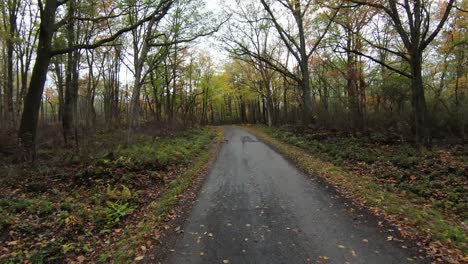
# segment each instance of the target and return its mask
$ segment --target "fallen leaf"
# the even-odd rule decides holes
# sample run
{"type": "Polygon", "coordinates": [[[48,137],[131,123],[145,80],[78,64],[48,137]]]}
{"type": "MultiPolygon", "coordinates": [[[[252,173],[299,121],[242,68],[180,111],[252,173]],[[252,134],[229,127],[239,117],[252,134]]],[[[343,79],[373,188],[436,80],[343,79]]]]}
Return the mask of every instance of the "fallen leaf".
{"type": "Polygon", "coordinates": [[[18,241],[11,241],[6,243],[8,244],[6,245],[13,246],[18,244],[18,241]]]}

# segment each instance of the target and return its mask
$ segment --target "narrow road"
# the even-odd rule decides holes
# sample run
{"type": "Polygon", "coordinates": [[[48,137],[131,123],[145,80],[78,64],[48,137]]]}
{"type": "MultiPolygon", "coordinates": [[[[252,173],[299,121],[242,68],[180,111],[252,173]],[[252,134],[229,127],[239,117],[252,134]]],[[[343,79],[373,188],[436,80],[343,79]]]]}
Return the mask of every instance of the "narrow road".
{"type": "Polygon", "coordinates": [[[307,178],[300,171],[267,145],[257,140],[255,136],[237,128],[226,128],[226,143],[223,147],[217,160],[201,191],[199,198],[175,246],[164,263],[182,264],[187,263],[368,263],[374,264],[397,263],[424,263],[415,257],[416,249],[406,249],[402,243],[394,240],[395,234],[379,225],[376,219],[366,214],[359,213],[320,182],[307,178]]]}

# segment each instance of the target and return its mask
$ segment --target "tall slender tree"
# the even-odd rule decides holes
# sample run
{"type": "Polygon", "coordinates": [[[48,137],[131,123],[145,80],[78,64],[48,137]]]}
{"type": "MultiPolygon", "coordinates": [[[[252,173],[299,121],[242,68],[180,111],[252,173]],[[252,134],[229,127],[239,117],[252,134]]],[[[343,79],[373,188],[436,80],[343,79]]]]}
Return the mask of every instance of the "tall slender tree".
{"type": "Polygon", "coordinates": [[[384,49],[402,58],[409,66],[409,72],[403,71],[389,65],[369,55],[364,54],[360,51],[352,50],[355,53],[368,58],[383,65],[389,69],[397,72],[411,80],[412,96],[414,138],[417,143],[426,145],[430,144],[430,128],[428,122],[428,118],[423,76],[423,58],[424,52],[432,41],[435,39],[444,26],[454,5],[455,0],[449,0],[442,5],[441,15],[434,24],[435,16],[433,1],[409,0],[386,0],[381,2],[354,0],[349,1],[358,5],[370,6],[382,11],[382,13],[398,34],[403,48],[396,50],[392,50],[388,48],[375,45],[377,49],[384,49]]]}
{"type": "Polygon", "coordinates": [[[110,13],[103,16],[89,17],[73,17],[67,16],[60,21],[56,21],[58,9],[67,3],[68,0],[63,1],[53,0],[39,0],[38,5],[40,16],[38,46],[36,53],[36,58],[31,77],[31,81],[29,87],[25,100],[24,109],[22,114],[20,127],[18,135],[19,145],[19,157],[23,159],[33,160],[35,156],[35,146],[39,111],[41,104],[41,100],[47,76],[48,68],[52,57],[81,49],[94,49],[114,40],[124,33],[128,32],[138,27],[155,17],[164,17],[168,10],[172,4],[173,0],[160,0],[155,7],[152,13],[138,21],[128,26],[124,26],[116,31],[111,31],[109,35],[99,37],[91,44],[78,44],[69,46],[65,48],[53,48],[53,38],[56,32],[63,26],[69,23],[73,20],[82,20],[89,21],[93,23],[101,23],[106,20],[108,24],[112,23],[111,20],[120,17],[114,14],[113,8],[109,11],[110,13]]]}

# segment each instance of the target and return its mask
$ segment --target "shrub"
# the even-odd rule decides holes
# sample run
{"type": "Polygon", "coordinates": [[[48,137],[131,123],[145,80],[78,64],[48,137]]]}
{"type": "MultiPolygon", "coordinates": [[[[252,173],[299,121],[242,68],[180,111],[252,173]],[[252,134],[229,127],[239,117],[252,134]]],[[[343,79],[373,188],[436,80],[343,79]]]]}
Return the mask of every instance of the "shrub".
{"type": "Polygon", "coordinates": [[[128,203],[121,204],[108,201],[106,203],[107,206],[105,210],[106,216],[106,221],[107,225],[113,225],[119,222],[120,222],[121,219],[130,214],[134,211],[136,207],[128,205],[130,204],[128,203]]]}
{"type": "Polygon", "coordinates": [[[133,198],[133,197],[132,193],[130,189],[124,185],[121,185],[120,188],[116,187],[111,187],[109,184],[106,189],[106,197],[109,199],[117,201],[127,201],[133,198]]]}

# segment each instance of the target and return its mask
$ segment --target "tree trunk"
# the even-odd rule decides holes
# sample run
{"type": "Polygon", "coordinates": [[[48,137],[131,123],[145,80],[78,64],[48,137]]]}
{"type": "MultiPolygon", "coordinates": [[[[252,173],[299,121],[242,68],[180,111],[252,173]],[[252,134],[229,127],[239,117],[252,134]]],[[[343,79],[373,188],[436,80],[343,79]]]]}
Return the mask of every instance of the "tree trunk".
{"type": "Polygon", "coordinates": [[[137,34],[138,30],[133,30],[132,33],[134,38],[133,42],[134,58],[135,78],[131,102],[131,111],[129,123],[130,130],[139,126],[140,116],[140,99],[141,89],[143,85],[144,81],[144,65],[147,60],[147,56],[151,48],[147,39],[151,38],[153,27],[156,21],[156,17],[153,17],[148,24],[146,32],[142,36],[145,40],[142,45],[140,53],[138,53],[140,49],[138,46],[138,39],[137,34]]]}
{"type": "Polygon", "coordinates": [[[239,96],[240,112],[240,120],[242,124],[245,124],[247,121],[246,109],[244,100],[242,95],[239,96]]]}
{"type": "Polygon", "coordinates": [[[303,121],[305,125],[310,124],[308,123],[313,122],[313,105],[311,97],[312,96],[310,86],[310,80],[308,66],[303,66],[306,68],[302,70],[303,77],[302,75],[301,86],[303,94],[303,102],[304,106],[303,121]]]}
{"type": "Polygon", "coordinates": [[[466,139],[465,124],[465,117],[464,112],[462,108],[462,104],[465,100],[465,93],[463,87],[460,87],[460,84],[464,82],[461,81],[464,71],[463,63],[465,59],[464,49],[457,51],[456,55],[457,67],[455,81],[454,107],[456,127],[458,133],[462,143],[466,143],[467,137],[466,139]]]}
{"type": "Polygon", "coordinates": [[[8,128],[15,128],[15,116],[13,95],[14,87],[14,56],[13,58],[15,40],[17,36],[17,24],[18,2],[17,0],[9,1],[4,3],[8,8],[8,14],[3,14],[9,17],[8,18],[4,25],[8,35],[6,39],[6,83],[4,93],[4,102],[5,110],[4,108],[5,119],[8,128]]]}
{"type": "Polygon", "coordinates": [[[284,78],[283,81],[283,101],[283,121],[284,123],[288,123],[288,109],[289,111],[287,93],[288,89],[288,85],[286,77],[282,77],[284,78]]]}
{"type": "MultiPolygon", "coordinates": [[[[4,96],[5,114],[5,119],[8,128],[15,128],[15,120],[13,96],[14,79],[13,66],[13,40],[9,40],[6,45],[7,51],[6,65],[7,67],[7,76],[4,96]]],[[[13,38],[13,36],[10,37],[13,38]]]]}
{"type": "Polygon", "coordinates": [[[76,136],[78,119],[77,113],[78,107],[78,94],[79,84],[78,80],[79,76],[78,65],[79,55],[77,50],[68,55],[68,63],[66,80],[65,93],[65,100],[63,118],[63,132],[65,143],[68,144],[72,142],[77,140],[76,136]]]}
{"type": "MultiPolygon", "coordinates": [[[[73,141],[77,141],[76,135],[77,113],[78,87],[79,86],[78,79],[79,75],[78,71],[79,57],[79,51],[72,51],[68,53],[67,59],[65,95],[65,101],[63,117],[63,133],[65,144],[69,144],[73,141]]],[[[70,47],[74,45],[76,41],[76,32],[74,20],[72,20],[67,24],[68,46],[70,47]]],[[[75,1],[73,0],[69,2],[68,9],[69,16],[71,17],[75,16],[75,1]]]]}
{"type": "MultiPolygon", "coordinates": [[[[173,88],[172,101],[171,105],[170,120],[172,127],[176,124],[176,110],[177,83],[177,70],[178,62],[177,64],[178,48],[176,43],[174,46],[174,57],[172,73],[173,77],[173,85],[172,83],[173,88]]],[[[177,41],[177,39],[174,40],[177,41]]]]}
{"type": "Polygon", "coordinates": [[[411,60],[411,67],[412,77],[411,81],[412,85],[412,97],[414,134],[416,144],[421,145],[421,144],[428,145],[430,144],[430,136],[429,129],[427,125],[427,111],[422,74],[422,52],[413,52],[411,60]]]}
{"type": "MultiPolygon", "coordinates": [[[[110,122],[114,125],[119,123],[120,121],[120,111],[119,102],[122,100],[119,100],[120,80],[119,82],[120,62],[119,64],[121,54],[121,50],[118,46],[115,49],[115,54],[113,72],[111,86],[111,115],[112,121],[110,122]]],[[[126,94],[128,90],[128,84],[126,87],[126,94]]]]}
{"type": "Polygon", "coordinates": [[[266,117],[267,125],[270,127],[272,127],[273,123],[273,117],[274,111],[272,94],[271,89],[270,81],[269,80],[265,83],[266,87],[266,117]]]}
{"type": "Polygon", "coordinates": [[[303,122],[306,126],[309,122],[313,122],[313,103],[311,97],[310,77],[309,72],[309,56],[307,53],[307,42],[306,44],[304,25],[302,14],[301,1],[297,1],[293,4],[295,5],[294,15],[298,29],[300,43],[299,46],[300,60],[299,64],[301,71],[301,79],[299,84],[302,90],[304,109],[303,118],[303,122]]]}
{"type": "Polygon", "coordinates": [[[56,82],[58,93],[58,106],[59,104],[58,113],[58,117],[59,121],[63,121],[64,105],[64,81],[63,72],[61,66],[62,59],[61,61],[62,56],[56,56],[53,61],[55,74],[56,75],[57,83],[56,82]]]}
{"type": "Polygon", "coordinates": [[[48,67],[51,59],[51,55],[53,30],[55,19],[55,13],[57,6],[55,0],[47,0],[42,13],[41,14],[41,20],[39,32],[39,39],[37,51],[37,55],[31,77],[29,88],[25,100],[18,137],[19,151],[19,158],[22,159],[34,160],[35,156],[35,147],[37,128],[42,95],[47,75],[48,67]]]}

